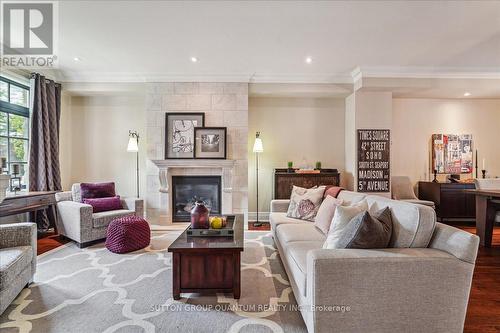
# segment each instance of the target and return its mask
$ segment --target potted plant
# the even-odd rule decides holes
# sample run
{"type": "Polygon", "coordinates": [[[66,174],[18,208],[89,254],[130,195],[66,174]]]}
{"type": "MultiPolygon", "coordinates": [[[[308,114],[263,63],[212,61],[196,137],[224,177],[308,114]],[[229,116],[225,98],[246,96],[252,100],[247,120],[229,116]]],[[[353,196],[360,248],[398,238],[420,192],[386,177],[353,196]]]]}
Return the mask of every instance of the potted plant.
{"type": "Polygon", "coordinates": [[[321,170],[322,164],[320,161],[317,161],[315,165],[315,170],[321,170]]]}
{"type": "Polygon", "coordinates": [[[289,173],[293,173],[294,171],[293,167],[293,163],[294,162],[291,161],[287,162],[288,167],[288,171],[289,173]]]}

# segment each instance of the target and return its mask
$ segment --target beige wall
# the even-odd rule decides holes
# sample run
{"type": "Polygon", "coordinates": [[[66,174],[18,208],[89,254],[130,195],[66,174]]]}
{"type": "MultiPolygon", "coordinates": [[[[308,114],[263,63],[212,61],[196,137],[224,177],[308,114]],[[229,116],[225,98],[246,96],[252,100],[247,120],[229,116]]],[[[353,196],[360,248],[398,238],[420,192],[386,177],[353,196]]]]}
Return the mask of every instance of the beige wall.
{"type": "MultiPolygon", "coordinates": [[[[347,189],[357,191],[357,165],[358,153],[357,146],[358,142],[357,137],[357,129],[392,129],[392,92],[371,92],[358,90],[346,98],[345,117],[345,148],[346,162],[345,167],[346,173],[344,179],[343,186],[347,189]]],[[[389,196],[389,192],[377,193],[384,196],[389,196]]]]}
{"type": "Polygon", "coordinates": [[[144,87],[139,85],[131,85],[128,92],[109,91],[99,94],[90,94],[83,96],[64,96],[62,105],[60,151],[60,158],[63,189],[68,190],[73,182],[115,181],[117,193],[123,196],[134,196],[136,192],[136,154],[126,152],[128,140],[128,130],[137,130],[142,137],[140,141],[141,197],[145,192],[145,113],[144,109],[145,99],[144,87]]]}
{"type": "Polygon", "coordinates": [[[316,98],[274,98],[254,97],[249,100],[248,164],[249,168],[249,212],[255,212],[256,205],[255,170],[255,156],[252,151],[256,131],[260,131],[264,147],[264,151],[260,158],[259,187],[259,211],[268,212],[273,193],[273,168],[287,168],[287,161],[293,161],[296,167],[302,166],[305,159],[305,164],[314,167],[315,161],[321,161],[324,168],[336,168],[343,173],[344,165],[344,149],[345,106],[344,99],[316,98]]]}
{"type": "Polygon", "coordinates": [[[432,133],[473,134],[473,149],[478,151],[480,169],[482,159],[486,157],[487,163],[486,167],[490,177],[500,176],[500,100],[460,99],[404,99],[394,98],[393,103],[392,160],[392,175],[409,175],[413,182],[430,179],[430,140],[432,133]]]}

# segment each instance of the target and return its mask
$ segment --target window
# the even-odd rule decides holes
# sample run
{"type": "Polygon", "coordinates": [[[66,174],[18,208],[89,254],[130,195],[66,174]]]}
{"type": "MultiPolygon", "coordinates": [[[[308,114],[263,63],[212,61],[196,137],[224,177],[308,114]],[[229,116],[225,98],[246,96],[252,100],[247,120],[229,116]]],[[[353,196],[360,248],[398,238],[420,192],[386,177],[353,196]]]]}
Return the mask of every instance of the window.
{"type": "Polygon", "coordinates": [[[21,177],[21,185],[22,189],[27,189],[27,182],[29,138],[29,87],[0,76],[0,157],[7,157],[7,162],[8,172],[12,174],[14,164],[18,164],[20,173],[17,177],[21,177]]]}

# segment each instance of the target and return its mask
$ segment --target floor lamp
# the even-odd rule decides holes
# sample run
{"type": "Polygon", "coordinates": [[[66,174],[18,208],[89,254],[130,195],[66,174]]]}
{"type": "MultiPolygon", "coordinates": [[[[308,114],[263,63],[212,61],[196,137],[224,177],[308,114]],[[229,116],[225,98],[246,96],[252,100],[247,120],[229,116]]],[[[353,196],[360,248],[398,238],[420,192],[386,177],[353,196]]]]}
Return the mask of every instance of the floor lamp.
{"type": "Polygon", "coordinates": [[[256,159],[256,221],[253,226],[259,227],[263,224],[259,222],[259,179],[258,181],[259,173],[259,153],[263,153],[263,145],[262,141],[260,137],[260,132],[256,132],[256,136],[253,148],[253,152],[255,153],[256,159]]]}
{"type": "Polygon", "coordinates": [[[128,153],[129,152],[135,152],[136,154],[136,168],[137,176],[136,174],[137,180],[137,196],[139,199],[139,149],[138,145],[139,141],[139,135],[137,131],[133,131],[129,130],[129,140],[127,148],[128,153]]]}

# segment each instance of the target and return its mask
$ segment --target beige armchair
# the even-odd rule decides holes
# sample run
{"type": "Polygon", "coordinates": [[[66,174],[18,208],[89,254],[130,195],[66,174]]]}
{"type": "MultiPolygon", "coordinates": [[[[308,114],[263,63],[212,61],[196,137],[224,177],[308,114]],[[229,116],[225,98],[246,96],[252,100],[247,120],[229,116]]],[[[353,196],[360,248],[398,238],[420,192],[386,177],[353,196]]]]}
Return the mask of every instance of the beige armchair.
{"type": "Polygon", "coordinates": [[[391,179],[391,191],[392,199],[397,200],[423,205],[431,207],[435,210],[435,203],[431,201],[423,200],[418,199],[414,192],[413,187],[410,180],[408,176],[392,176],[391,179]]]}
{"type": "Polygon", "coordinates": [[[143,217],[144,213],[143,200],[138,198],[122,198],[121,202],[123,209],[118,210],[94,213],[91,205],[85,204],[74,199],[81,197],[80,188],[80,183],[72,185],[72,191],[60,192],[56,194],[57,207],[59,216],[57,223],[57,229],[59,234],[75,241],[80,248],[88,246],[100,241],[106,238],[107,227],[111,221],[117,218],[129,215],[134,215],[143,217]]]}
{"type": "MultiPolygon", "coordinates": [[[[476,188],[476,189],[485,190],[493,190],[500,191],[500,178],[486,178],[484,179],[475,179],[474,181],[476,188]]],[[[497,211],[495,222],[496,222],[500,223],[500,211],[497,211]]],[[[500,204],[500,200],[493,200],[499,204],[500,204]]]]}

